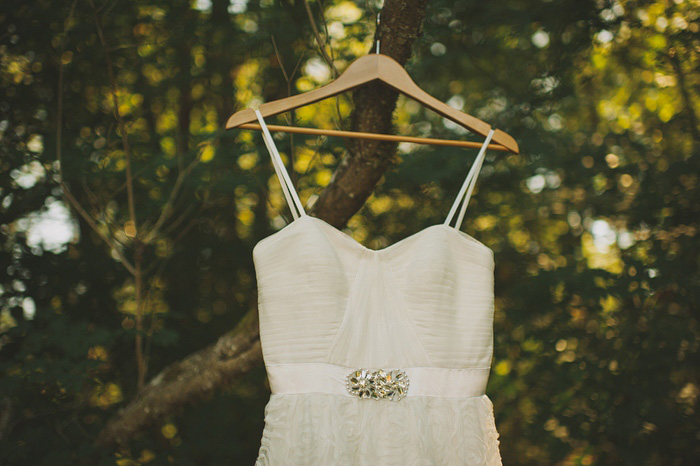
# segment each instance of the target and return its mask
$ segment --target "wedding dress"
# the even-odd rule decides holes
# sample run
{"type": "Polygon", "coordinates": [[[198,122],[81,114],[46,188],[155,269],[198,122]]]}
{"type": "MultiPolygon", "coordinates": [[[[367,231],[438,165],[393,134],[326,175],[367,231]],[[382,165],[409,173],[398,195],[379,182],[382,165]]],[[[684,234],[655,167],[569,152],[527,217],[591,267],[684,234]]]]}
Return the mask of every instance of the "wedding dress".
{"type": "Polygon", "coordinates": [[[294,220],[277,232],[259,241],[252,249],[258,288],[260,340],[271,392],[265,411],[265,424],[256,465],[500,465],[499,441],[491,402],[485,393],[493,352],[494,251],[459,229],[492,133],[488,135],[443,224],[432,225],[383,249],[372,250],[320,219],[306,214],[260,112],[256,111],[266,143],[294,220]],[[464,196],[456,227],[449,225],[464,196]]]}

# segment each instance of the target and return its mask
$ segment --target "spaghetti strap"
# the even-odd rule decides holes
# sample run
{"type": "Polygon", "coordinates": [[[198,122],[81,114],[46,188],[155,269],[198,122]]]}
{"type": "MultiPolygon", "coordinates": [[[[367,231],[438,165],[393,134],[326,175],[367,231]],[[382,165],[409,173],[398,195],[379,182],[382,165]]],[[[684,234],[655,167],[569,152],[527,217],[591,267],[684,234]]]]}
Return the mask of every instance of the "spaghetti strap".
{"type": "Polygon", "coordinates": [[[263,133],[263,137],[265,144],[272,159],[273,165],[283,190],[286,199],[295,221],[300,216],[306,215],[301,202],[291,180],[283,162],[270,133],[259,110],[255,108],[255,112],[263,133]]]}
{"type": "Polygon", "coordinates": [[[444,224],[449,225],[463,196],[466,195],[462,204],[455,228],[460,230],[462,225],[467,205],[469,201],[484,159],[487,147],[492,138],[495,131],[491,129],[482,146],[470,170],[467,175],[465,180],[449,212],[444,224]]]}

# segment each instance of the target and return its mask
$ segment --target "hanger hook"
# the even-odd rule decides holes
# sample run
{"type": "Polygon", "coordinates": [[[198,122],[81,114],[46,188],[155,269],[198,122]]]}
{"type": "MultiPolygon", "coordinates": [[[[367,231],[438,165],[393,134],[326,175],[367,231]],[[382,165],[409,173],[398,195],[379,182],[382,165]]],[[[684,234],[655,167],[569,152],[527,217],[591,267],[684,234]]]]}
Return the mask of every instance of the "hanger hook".
{"type": "MultiPolygon", "coordinates": [[[[380,17],[381,11],[380,11],[378,12],[377,13],[376,22],[377,32],[377,34],[379,29],[380,23],[380,17]]],[[[376,47],[376,53],[379,54],[380,52],[380,42],[379,38],[377,38],[376,47]]]]}

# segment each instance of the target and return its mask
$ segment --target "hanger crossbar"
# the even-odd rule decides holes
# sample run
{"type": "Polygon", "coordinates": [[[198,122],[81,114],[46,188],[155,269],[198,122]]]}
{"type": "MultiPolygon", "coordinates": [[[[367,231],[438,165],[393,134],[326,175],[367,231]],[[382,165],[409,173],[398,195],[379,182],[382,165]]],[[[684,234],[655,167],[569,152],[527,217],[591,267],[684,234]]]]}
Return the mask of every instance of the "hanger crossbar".
{"type": "MultiPolygon", "coordinates": [[[[482,147],[482,142],[441,139],[416,137],[363,132],[356,132],[337,130],[275,125],[266,125],[270,131],[277,131],[300,134],[336,136],[340,137],[390,141],[397,142],[407,142],[412,143],[459,147],[478,148],[482,147]]],[[[261,130],[261,125],[253,123],[247,123],[237,126],[243,129],[261,130]]],[[[499,151],[509,151],[511,150],[499,144],[489,144],[487,149],[499,151]]]]}

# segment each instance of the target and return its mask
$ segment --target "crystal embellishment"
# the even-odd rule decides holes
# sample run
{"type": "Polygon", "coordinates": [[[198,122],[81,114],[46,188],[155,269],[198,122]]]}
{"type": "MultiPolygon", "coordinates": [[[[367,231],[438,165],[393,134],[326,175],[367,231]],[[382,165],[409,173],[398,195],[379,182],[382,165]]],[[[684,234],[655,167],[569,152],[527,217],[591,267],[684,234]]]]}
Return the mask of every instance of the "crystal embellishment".
{"type": "Polygon", "coordinates": [[[406,396],[409,385],[408,377],[405,371],[397,370],[384,370],[380,369],[374,370],[361,368],[350,373],[346,377],[346,386],[349,393],[360,398],[385,399],[393,401],[397,401],[406,396]]]}

